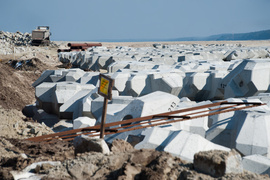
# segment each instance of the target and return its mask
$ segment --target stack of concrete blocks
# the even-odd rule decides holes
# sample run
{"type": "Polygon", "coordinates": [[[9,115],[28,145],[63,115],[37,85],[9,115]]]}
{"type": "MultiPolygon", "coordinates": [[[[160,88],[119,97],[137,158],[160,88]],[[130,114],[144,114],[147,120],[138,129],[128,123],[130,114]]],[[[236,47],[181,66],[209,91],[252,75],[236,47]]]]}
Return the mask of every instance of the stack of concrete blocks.
{"type": "Polygon", "coordinates": [[[77,80],[78,83],[83,84],[91,84],[97,87],[99,83],[99,74],[101,73],[97,72],[85,72],[83,76],[81,76],[79,80],[77,80]]]}
{"type": "Polygon", "coordinates": [[[242,59],[261,58],[269,58],[269,50],[268,52],[267,48],[240,48],[242,49],[237,49],[232,51],[228,51],[225,55],[225,56],[224,60],[229,61],[231,60],[242,59]]]}
{"type": "MultiPolygon", "coordinates": [[[[119,111],[114,111],[114,113],[107,113],[106,122],[108,123],[112,122],[123,121],[129,119],[141,117],[170,111],[174,110],[180,99],[176,96],[166,93],[160,91],[156,91],[147,95],[137,98],[132,101],[119,111]]],[[[105,137],[107,141],[111,142],[113,139],[117,138],[122,139],[126,139],[130,134],[134,135],[138,135],[142,132],[142,128],[137,130],[108,136],[105,137]]],[[[116,106],[113,103],[112,106],[116,106]]],[[[110,108],[109,106],[108,104],[108,108],[110,108]]],[[[100,117],[99,120],[100,122],[100,117]]]]}
{"type": "Polygon", "coordinates": [[[59,60],[64,63],[68,62],[79,67],[83,69],[89,69],[98,71],[100,67],[101,68],[105,69],[109,67],[109,65],[115,62],[126,61],[137,61],[146,63],[157,64],[164,65],[162,64],[172,65],[177,62],[185,61],[187,62],[197,60],[205,60],[209,61],[214,60],[221,60],[229,61],[238,59],[253,58],[269,58],[269,47],[251,47],[247,48],[235,45],[208,45],[204,46],[195,44],[193,45],[167,45],[159,46],[159,48],[150,47],[138,48],[133,48],[120,46],[113,49],[108,49],[105,47],[93,47],[84,52],[69,52],[67,53],[63,52],[59,53],[59,60]]]}
{"type": "MultiPolygon", "coordinates": [[[[96,98],[99,97],[97,93],[97,88],[91,84],[83,85],[85,86],[89,86],[89,88],[83,89],[74,93],[72,97],[68,97],[67,100],[65,100],[59,108],[59,114],[62,119],[75,119],[81,116],[86,115],[91,115],[90,111],[91,107],[89,100],[92,100],[92,98],[96,98]]],[[[66,96],[66,91],[62,91],[58,93],[63,95],[66,96]]]]}
{"type": "Polygon", "coordinates": [[[135,71],[146,70],[154,68],[155,64],[147,62],[130,61],[117,61],[109,65],[107,69],[108,71],[108,73],[113,73],[117,72],[122,69],[129,69],[135,71]]]}
{"type": "MultiPolygon", "coordinates": [[[[269,139],[270,134],[269,131],[270,125],[268,121],[270,114],[270,107],[266,106],[262,106],[245,110],[242,110],[211,116],[212,125],[206,133],[206,138],[212,142],[231,148],[235,148],[244,155],[260,154],[264,156],[269,157],[270,147],[270,143],[269,139]]],[[[250,100],[245,100],[245,102],[262,102],[258,100],[252,99],[250,100]]],[[[241,102],[241,100],[233,99],[227,101],[236,102],[241,102]]]]}
{"type": "Polygon", "coordinates": [[[37,81],[32,84],[36,89],[36,98],[38,103],[38,107],[43,109],[49,113],[53,113],[63,118],[69,118],[73,119],[83,115],[91,115],[90,110],[91,100],[98,97],[97,93],[96,86],[98,82],[98,77],[99,73],[86,73],[80,69],[61,69],[52,71],[51,70],[45,71],[37,81]]]}
{"type": "Polygon", "coordinates": [[[230,149],[216,144],[212,143],[199,135],[191,133],[187,131],[181,130],[175,131],[169,130],[165,128],[159,127],[153,127],[145,129],[141,134],[141,135],[145,136],[144,137],[143,141],[134,146],[137,150],[142,148],[149,149],[154,149],[171,153],[171,154],[179,157],[184,160],[191,162],[193,161],[194,154],[200,152],[198,151],[217,150],[221,150],[230,151],[230,149]]]}
{"type": "Polygon", "coordinates": [[[150,75],[150,81],[151,91],[153,92],[157,91],[161,91],[169,93],[176,96],[179,96],[183,86],[183,82],[184,74],[182,71],[178,71],[176,70],[172,72],[164,70],[163,71],[161,70],[160,72],[154,73],[150,75]]]}
{"type": "Polygon", "coordinates": [[[228,73],[228,71],[216,71],[214,70],[212,71],[188,73],[187,73],[183,81],[183,88],[180,94],[180,97],[187,97],[192,100],[199,101],[208,100],[208,99],[212,100],[217,99],[223,99],[223,94],[219,89],[219,85],[223,79],[228,73]]]}
{"type": "Polygon", "coordinates": [[[177,70],[178,69],[174,70],[166,69],[168,70],[159,70],[139,71],[135,71],[137,72],[125,70],[127,71],[120,70],[120,71],[113,74],[112,75],[113,78],[115,78],[115,89],[119,90],[120,95],[130,95],[134,97],[137,97],[151,93],[151,92],[160,91],[166,92],[177,96],[179,95],[182,88],[182,86],[183,78],[185,74],[181,71],[177,70]]]}
{"type": "Polygon", "coordinates": [[[270,60],[268,59],[255,59],[253,60],[245,60],[235,68],[222,80],[220,89],[224,92],[224,98],[235,97],[245,97],[257,95],[257,94],[270,91],[269,87],[270,81],[270,71],[268,67],[270,66],[270,60]]]}
{"type": "Polygon", "coordinates": [[[79,67],[84,70],[88,70],[97,71],[99,70],[99,66],[97,62],[97,61],[99,57],[98,55],[94,55],[90,52],[85,52],[84,56],[84,60],[82,62],[79,67]]]}
{"type": "MultiPolygon", "coordinates": [[[[187,131],[192,133],[197,134],[203,137],[205,137],[205,134],[208,129],[208,112],[206,112],[210,109],[205,108],[203,109],[189,111],[185,111],[181,113],[173,114],[176,116],[181,116],[186,115],[191,117],[195,116],[193,114],[194,112],[196,117],[198,115],[205,115],[207,116],[197,118],[195,119],[176,122],[172,123],[166,127],[172,130],[179,130],[179,129],[187,131]]],[[[184,110],[188,108],[205,105],[207,104],[211,104],[211,102],[209,101],[205,101],[198,103],[191,101],[187,98],[181,98],[175,109],[178,110],[184,110]]]]}
{"type": "MultiPolygon", "coordinates": [[[[112,116],[112,117],[120,111],[122,111],[128,104],[134,100],[135,99],[131,96],[114,96],[111,98],[113,99],[108,101],[107,112],[107,117],[112,116]]],[[[99,119],[98,124],[102,121],[100,121],[102,115],[104,100],[104,98],[100,96],[100,97],[97,98],[91,101],[91,107],[90,111],[93,116],[95,119],[99,119]]]]}
{"type": "Polygon", "coordinates": [[[78,68],[73,68],[75,69],[64,69],[52,70],[48,70],[44,71],[41,75],[32,85],[34,88],[42,83],[47,82],[61,82],[65,81],[74,82],[78,81],[79,79],[85,75],[85,72],[82,70],[78,68]]]}
{"type": "MultiPolygon", "coordinates": [[[[61,106],[65,103],[69,104],[70,105],[66,105],[65,110],[69,107],[75,102],[83,96],[85,96],[92,90],[96,88],[96,87],[90,84],[80,84],[76,82],[66,82],[48,83],[44,82],[36,87],[36,98],[38,102],[38,106],[43,109],[48,113],[52,113],[57,115],[61,116],[65,117],[70,117],[69,113],[66,114],[62,109],[62,115],[60,115],[60,106],[61,106]]],[[[72,106],[73,110],[75,107],[72,106]]]]}
{"type": "MultiPolygon", "coordinates": [[[[235,129],[237,125],[238,121],[237,119],[233,119],[233,117],[235,113],[235,111],[231,111],[231,112],[222,113],[222,114],[213,115],[209,116],[208,121],[208,126],[209,128],[205,135],[206,139],[207,139],[214,143],[231,148],[235,148],[235,142],[236,136],[235,129]]],[[[243,100],[239,99],[229,98],[231,99],[226,99],[226,101],[231,102],[243,102],[243,100]]]]}

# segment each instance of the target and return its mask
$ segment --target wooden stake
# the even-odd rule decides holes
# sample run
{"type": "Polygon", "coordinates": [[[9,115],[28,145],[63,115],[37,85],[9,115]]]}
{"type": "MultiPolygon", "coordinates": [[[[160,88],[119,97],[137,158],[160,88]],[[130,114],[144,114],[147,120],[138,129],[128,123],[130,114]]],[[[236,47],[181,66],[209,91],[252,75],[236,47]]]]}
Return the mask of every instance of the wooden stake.
{"type": "Polygon", "coordinates": [[[108,103],[108,99],[104,97],[103,110],[102,114],[102,118],[100,130],[100,138],[103,139],[104,137],[105,131],[105,127],[104,127],[106,120],[107,107],[108,103]]]}

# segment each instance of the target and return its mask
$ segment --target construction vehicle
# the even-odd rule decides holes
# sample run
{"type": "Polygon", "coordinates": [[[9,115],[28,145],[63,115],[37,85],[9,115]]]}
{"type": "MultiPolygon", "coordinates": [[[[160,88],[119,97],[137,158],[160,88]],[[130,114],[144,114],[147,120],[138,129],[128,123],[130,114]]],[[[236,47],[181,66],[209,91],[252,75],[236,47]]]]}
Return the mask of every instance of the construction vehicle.
{"type": "Polygon", "coordinates": [[[50,35],[51,35],[50,31],[49,26],[38,26],[37,29],[33,30],[32,33],[32,43],[30,43],[34,46],[45,45],[45,46],[50,44],[50,35]]]}

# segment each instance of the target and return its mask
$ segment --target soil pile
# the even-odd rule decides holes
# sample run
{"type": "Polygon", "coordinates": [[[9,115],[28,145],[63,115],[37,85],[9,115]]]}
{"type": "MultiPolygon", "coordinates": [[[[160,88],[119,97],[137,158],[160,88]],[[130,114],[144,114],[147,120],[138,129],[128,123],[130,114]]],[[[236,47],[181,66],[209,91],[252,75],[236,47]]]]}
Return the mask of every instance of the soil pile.
{"type": "Polygon", "coordinates": [[[165,179],[214,179],[234,179],[238,180],[245,179],[269,179],[269,176],[263,176],[248,172],[246,172],[235,174],[227,174],[219,178],[214,178],[206,174],[195,171],[192,163],[188,163],[168,153],[145,149],[137,150],[129,148],[127,151],[117,152],[113,152],[109,155],[105,155],[101,153],[90,152],[79,154],[74,158],[74,148],[70,143],[61,141],[54,141],[49,144],[25,141],[26,140],[19,141],[15,139],[7,139],[3,138],[0,142],[6,146],[6,151],[11,155],[8,157],[1,157],[0,163],[1,167],[0,174],[0,179],[12,179],[11,170],[22,170],[34,162],[49,161],[61,161],[60,164],[53,166],[43,165],[35,167],[32,172],[42,176],[42,179],[120,179],[144,179],[148,180],[165,179]]]}
{"type": "Polygon", "coordinates": [[[62,161],[67,159],[74,158],[74,149],[71,143],[61,141],[52,141],[49,143],[38,143],[25,140],[13,139],[8,139],[1,136],[0,145],[0,152],[2,155],[0,159],[0,179],[13,179],[9,171],[16,170],[22,170],[33,163],[43,161],[62,161]]]}

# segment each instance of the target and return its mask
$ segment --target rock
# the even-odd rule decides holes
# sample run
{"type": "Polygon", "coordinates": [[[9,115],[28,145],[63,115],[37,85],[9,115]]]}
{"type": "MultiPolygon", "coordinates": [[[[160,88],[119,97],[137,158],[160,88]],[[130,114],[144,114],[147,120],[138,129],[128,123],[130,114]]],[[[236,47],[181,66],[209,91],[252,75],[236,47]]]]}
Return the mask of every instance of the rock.
{"type": "Polygon", "coordinates": [[[99,139],[93,138],[83,135],[79,136],[78,136],[74,139],[75,155],[77,155],[79,153],[92,152],[90,151],[99,152],[105,154],[109,154],[110,152],[109,148],[104,139],[99,139]]]}
{"type": "Polygon", "coordinates": [[[195,170],[208,174],[215,177],[220,177],[226,174],[227,173],[239,173],[243,172],[243,167],[241,161],[241,155],[234,150],[231,150],[230,152],[218,150],[212,150],[210,151],[205,151],[197,153],[194,156],[194,166],[195,170]]]}
{"type": "Polygon", "coordinates": [[[134,164],[133,166],[131,163],[128,163],[124,165],[123,168],[124,175],[118,177],[118,180],[134,179],[135,179],[135,176],[141,172],[142,167],[138,165],[134,164]]]}
{"type": "Polygon", "coordinates": [[[129,143],[121,139],[115,139],[112,143],[111,148],[111,152],[122,152],[129,151],[134,149],[132,145],[129,143]]]}

